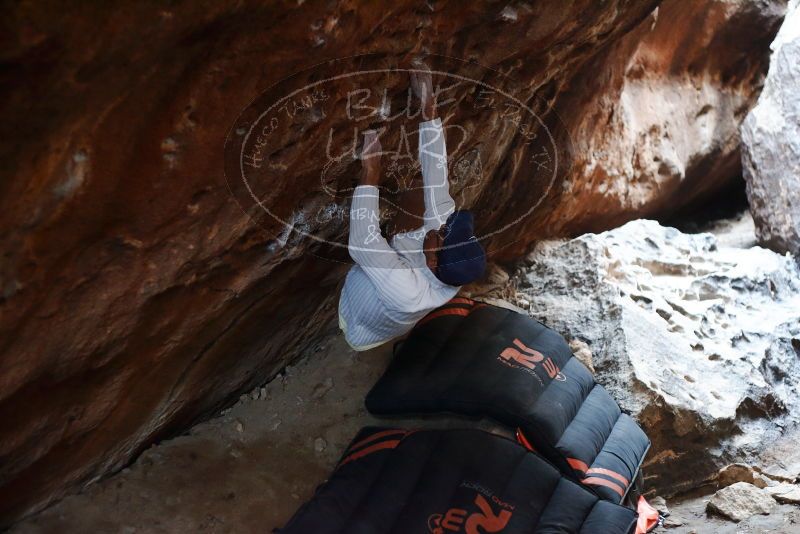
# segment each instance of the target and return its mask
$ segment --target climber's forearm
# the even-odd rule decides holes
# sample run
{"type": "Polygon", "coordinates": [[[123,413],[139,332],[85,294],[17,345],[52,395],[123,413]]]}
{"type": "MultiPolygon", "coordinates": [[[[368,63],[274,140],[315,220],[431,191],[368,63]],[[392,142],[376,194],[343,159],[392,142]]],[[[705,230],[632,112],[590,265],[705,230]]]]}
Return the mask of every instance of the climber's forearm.
{"type": "Polygon", "coordinates": [[[432,120],[437,117],[437,110],[435,100],[433,97],[430,97],[427,102],[423,106],[423,120],[426,121],[432,120]]]}
{"type": "Polygon", "coordinates": [[[380,174],[379,168],[368,166],[364,166],[362,170],[361,176],[359,180],[359,185],[363,185],[376,186],[379,184],[380,174]]]}
{"type": "Polygon", "coordinates": [[[440,118],[430,120],[419,124],[419,157],[423,178],[423,188],[425,209],[424,220],[424,226],[429,229],[438,229],[455,209],[455,203],[449,192],[449,187],[447,161],[447,153],[443,126],[440,118]]]}

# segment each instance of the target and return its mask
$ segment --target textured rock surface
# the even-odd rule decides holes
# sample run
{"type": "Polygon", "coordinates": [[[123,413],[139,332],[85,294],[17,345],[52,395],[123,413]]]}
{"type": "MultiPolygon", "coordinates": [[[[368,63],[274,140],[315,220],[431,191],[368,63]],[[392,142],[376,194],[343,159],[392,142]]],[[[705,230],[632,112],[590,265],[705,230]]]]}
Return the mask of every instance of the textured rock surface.
{"type": "Polygon", "coordinates": [[[597,55],[569,85],[557,105],[571,135],[574,156],[572,174],[581,178],[565,181],[559,208],[545,215],[550,227],[584,231],[600,231],[634,218],[653,218],[703,201],[741,171],[739,125],[757,97],[761,77],[759,64],[768,58],[752,56],[752,45],[764,51],[786,2],[705,2],[664,1],[647,21],[597,55]]]}
{"type": "Polygon", "coordinates": [[[800,486],[793,484],[787,484],[786,483],[764,488],[777,502],[787,504],[793,504],[797,505],[800,504],[800,486]]]}
{"type": "MultiPolygon", "coordinates": [[[[487,2],[478,4],[397,2],[374,9],[357,9],[348,2],[311,1],[263,6],[257,2],[174,3],[167,6],[86,4],[55,16],[47,4],[17,3],[5,13],[2,53],[0,179],[0,307],[0,421],[0,524],[10,521],[85,483],[121,467],[151,441],[180,430],[276,372],[319,337],[318,326],[333,315],[336,284],[347,267],[313,258],[317,245],[294,234],[256,227],[231,198],[223,176],[222,150],[227,129],[247,103],[275,82],[323,59],[373,51],[395,61],[425,51],[476,60],[513,77],[522,98],[558,108],[577,159],[536,215],[519,229],[513,254],[531,240],[592,226],[606,227],[641,213],[668,213],[737,175],[736,145],[727,130],[753,100],[766,65],[765,54],[780,17],[780,2],[703,0],[684,13],[682,0],[663,1],[659,22],[649,15],[659,0],[583,0],[567,4],[553,0],[516,8],[487,2]],[[597,149],[614,152],[604,167],[586,155],[597,149]],[[692,112],[699,115],[691,135],[678,136],[692,112]],[[649,161],[657,156],[666,162],[664,174],[649,161]],[[611,171],[622,161],[634,161],[615,177],[611,171]],[[665,22],[664,12],[682,22],[665,22]],[[633,178],[636,192],[623,185],[633,178]],[[646,121],[635,118],[646,107],[646,121]]],[[[514,218],[544,192],[522,161],[526,151],[512,135],[498,135],[499,110],[467,124],[487,179],[467,200],[487,228],[514,218]]],[[[304,172],[321,166],[317,152],[299,151],[270,203],[291,213],[304,198],[318,196],[319,181],[304,172]]],[[[330,237],[344,237],[346,225],[331,226],[330,237]]]]}
{"type": "Polygon", "coordinates": [[[733,484],[737,482],[746,482],[754,485],[762,489],[771,483],[777,483],[763,475],[753,467],[745,464],[738,463],[729,465],[720,470],[716,479],[717,487],[722,488],[733,484]]]}
{"type": "Polygon", "coordinates": [[[716,514],[709,514],[707,509],[709,496],[701,496],[678,502],[670,501],[671,516],[665,521],[666,532],[677,534],[700,534],[711,533],[715,534],[772,533],[793,533],[797,531],[800,523],[800,510],[797,506],[777,504],[768,515],[757,514],[741,522],[735,522],[716,514]]]}
{"type": "Polygon", "coordinates": [[[745,482],[738,482],[717,492],[710,500],[707,508],[709,512],[718,514],[737,522],[745,520],[756,514],[767,515],[775,508],[775,502],[767,491],[745,482]]]}
{"type": "MultiPolygon", "coordinates": [[[[772,459],[759,458],[765,442],[774,442],[794,425],[800,415],[800,361],[797,356],[800,345],[800,271],[792,259],[759,247],[744,249],[720,246],[712,234],[686,234],[644,219],[601,234],[588,234],[569,241],[547,241],[539,243],[527,259],[529,265],[518,278],[518,291],[529,303],[530,313],[568,337],[585,341],[590,347],[598,380],[612,391],[623,407],[638,417],[654,444],[644,466],[648,483],[661,494],[671,495],[712,479],[723,465],[749,458],[763,465],[772,459]]],[[[752,229],[744,219],[731,228],[752,229]]]]}
{"type": "Polygon", "coordinates": [[[756,106],[748,115],[742,126],[743,164],[749,202],[756,224],[758,240],[764,245],[781,252],[789,251],[800,257],[800,2],[793,0],[781,29],[771,47],[773,53],[763,91],[756,106]]]}

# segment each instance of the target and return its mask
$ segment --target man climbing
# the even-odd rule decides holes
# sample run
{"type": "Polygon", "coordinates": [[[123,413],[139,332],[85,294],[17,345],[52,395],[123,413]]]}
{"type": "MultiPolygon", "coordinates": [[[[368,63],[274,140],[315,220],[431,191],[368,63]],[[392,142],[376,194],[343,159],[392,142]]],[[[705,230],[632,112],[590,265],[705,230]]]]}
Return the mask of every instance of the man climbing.
{"type": "Polygon", "coordinates": [[[424,122],[419,124],[419,157],[423,179],[424,210],[423,225],[414,231],[395,234],[390,243],[381,235],[379,212],[379,193],[381,145],[375,132],[366,132],[361,155],[363,170],[359,185],[353,193],[350,216],[349,252],[356,264],[348,272],[339,300],[339,323],[348,343],[354,350],[368,350],[406,333],[426,314],[454,297],[461,286],[482,277],[486,264],[484,251],[474,235],[472,213],[455,210],[455,203],[449,193],[446,147],[441,119],[437,117],[430,73],[411,74],[412,89],[420,99],[424,122]]]}

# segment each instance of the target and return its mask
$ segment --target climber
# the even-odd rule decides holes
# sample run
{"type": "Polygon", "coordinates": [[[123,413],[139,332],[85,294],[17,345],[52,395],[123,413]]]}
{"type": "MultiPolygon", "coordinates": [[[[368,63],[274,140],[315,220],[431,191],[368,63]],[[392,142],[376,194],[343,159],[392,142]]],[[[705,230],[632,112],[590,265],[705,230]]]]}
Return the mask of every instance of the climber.
{"type": "Polygon", "coordinates": [[[339,300],[339,324],[349,345],[356,350],[368,350],[406,333],[426,314],[453,298],[461,286],[482,277],[486,263],[484,251],[474,235],[473,216],[469,211],[457,210],[449,191],[446,148],[441,119],[437,116],[430,72],[418,71],[411,73],[411,87],[420,100],[424,121],[419,124],[419,160],[422,168],[424,205],[423,225],[415,230],[395,234],[390,243],[381,234],[379,212],[379,193],[381,145],[374,131],[365,133],[362,151],[362,177],[353,194],[350,216],[349,252],[356,264],[348,272],[339,300]]]}

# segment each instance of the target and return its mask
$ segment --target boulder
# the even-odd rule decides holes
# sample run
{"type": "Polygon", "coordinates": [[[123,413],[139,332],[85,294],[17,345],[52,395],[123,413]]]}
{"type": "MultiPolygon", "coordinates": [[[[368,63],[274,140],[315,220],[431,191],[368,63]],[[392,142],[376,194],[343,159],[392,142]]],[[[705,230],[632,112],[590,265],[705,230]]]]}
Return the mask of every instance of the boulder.
{"type": "Polygon", "coordinates": [[[746,482],[754,485],[760,488],[765,488],[770,482],[774,483],[751,466],[746,464],[730,464],[719,471],[716,481],[718,487],[726,487],[737,482],[746,482]]]}
{"type": "Polygon", "coordinates": [[[765,490],[778,502],[784,504],[793,504],[797,505],[800,504],[800,486],[792,484],[784,484],[766,487],[765,490]]]}
{"type": "MultiPolygon", "coordinates": [[[[665,518],[663,524],[664,528],[667,529],[679,528],[685,524],[686,520],[682,517],[674,515],[665,518]]],[[[696,534],[696,531],[690,531],[688,532],[696,534]]]]}
{"type": "Polygon", "coordinates": [[[772,54],[768,75],[757,104],[747,116],[741,128],[743,168],[751,211],[756,224],[758,238],[761,243],[779,252],[790,252],[800,258],[800,90],[800,1],[792,0],[782,27],[771,46],[772,54]]]}
{"type": "MultiPolygon", "coordinates": [[[[226,179],[225,143],[245,133],[242,111],[274,88],[317,81],[322,73],[308,67],[368,52],[382,65],[399,66],[415,55],[458,56],[466,73],[485,65],[478,78],[504,88],[533,110],[553,132],[561,158],[542,161],[535,130],[522,132],[503,105],[470,111],[455,104],[448,120],[459,126],[467,142],[450,144],[454,178],[478,168],[475,187],[455,186],[460,206],[473,208],[482,233],[508,225],[512,229],[484,241],[496,259],[514,258],[534,240],[593,228],[604,229],[645,214],[667,214],[726,185],[738,177],[736,123],[755,101],[767,66],[767,49],[782,16],[780,0],[699,0],[687,8],[684,0],[541,1],[517,7],[482,1],[469,4],[410,1],[355,7],[351,2],[312,0],[269,5],[253,0],[222,0],[209,5],[181,1],[164,5],[83,3],[55,13],[46,2],[16,2],[5,9],[2,53],[0,179],[0,421],[0,527],[125,465],[151,443],[177,433],[267,381],[331,333],[320,327],[335,316],[337,286],[347,269],[347,252],[330,253],[311,233],[341,245],[347,241],[347,188],[358,173],[358,162],[345,158],[329,169],[330,155],[347,153],[348,143],[338,137],[326,146],[328,131],[353,131],[343,113],[323,115],[301,100],[290,110],[298,119],[272,147],[266,164],[275,171],[258,202],[282,220],[259,219],[253,206],[239,206],[226,179]],[[339,172],[334,199],[321,177],[322,169],[339,172]],[[552,169],[552,180],[543,180],[538,168],[552,169]]],[[[404,100],[407,78],[378,79],[393,105],[404,100]]],[[[342,84],[325,94],[338,104],[348,100],[349,88],[342,84]]],[[[400,134],[394,129],[388,133],[394,147],[400,134]]]]}
{"type": "Polygon", "coordinates": [[[759,247],[743,249],[720,246],[712,233],[686,234],[653,221],[637,220],[605,233],[584,235],[572,240],[551,240],[538,243],[515,279],[519,296],[529,302],[529,313],[568,338],[584,339],[590,348],[596,379],[608,389],[623,408],[636,416],[654,443],[644,465],[649,485],[664,496],[673,495],[714,479],[719,469],[735,461],[759,465],[764,443],[784,435],[796,424],[800,410],[800,364],[796,350],[800,336],[800,270],[792,259],[759,247]]]}
{"type": "Polygon", "coordinates": [[[660,218],[686,207],[695,208],[730,184],[730,177],[741,174],[740,124],[755,102],[763,75],[761,64],[769,61],[767,47],[784,13],[785,1],[663,1],[644,23],[588,61],[556,104],[569,132],[571,171],[564,182],[557,210],[541,213],[551,228],[567,230],[571,234],[604,230],[635,218],[660,218]],[[762,52],[758,59],[751,54],[754,42],[762,52]]]}
{"type": "Polygon", "coordinates": [[[745,520],[755,515],[767,515],[775,508],[776,503],[767,491],[745,482],[738,482],[716,492],[709,501],[707,507],[708,512],[717,514],[737,522],[745,520]]]}
{"type": "Polygon", "coordinates": [[[799,459],[794,455],[786,455],[785,447],[780,447],[773,454],[773,460],[777,454],[783,457],[776,463],[770,463],[760,470],[761,472],[770,479],[785,483],[796,483],[800,477],[800,470],[799,459]]]}

